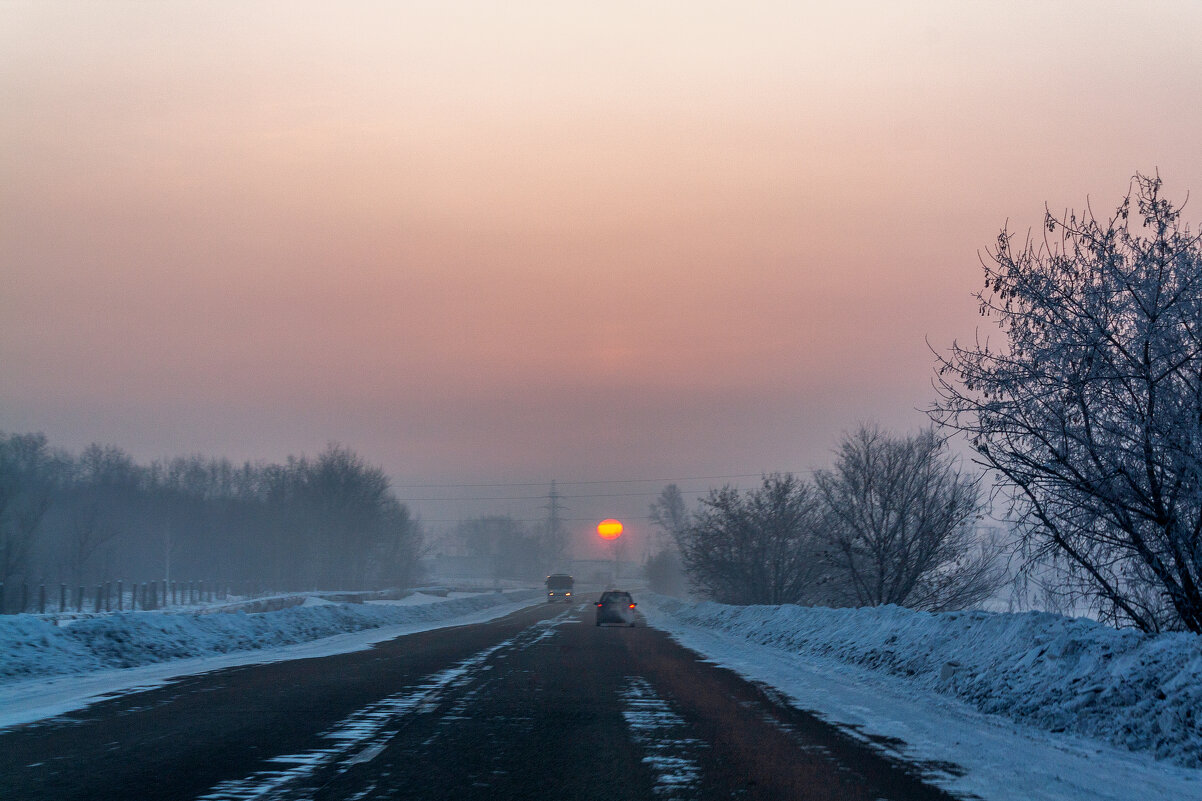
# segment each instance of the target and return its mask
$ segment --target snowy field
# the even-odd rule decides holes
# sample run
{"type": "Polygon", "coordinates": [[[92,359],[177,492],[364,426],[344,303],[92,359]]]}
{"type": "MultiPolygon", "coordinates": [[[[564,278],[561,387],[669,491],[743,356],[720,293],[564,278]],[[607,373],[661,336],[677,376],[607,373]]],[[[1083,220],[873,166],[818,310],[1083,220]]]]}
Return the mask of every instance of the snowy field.
{"type": "Polygon", "coordinates": [[[1202,711],[1202,639],[1192,635],[1149,636],[1049,614],[958,613],[934,615],[894,607],[832,610],[795,607],[733,607],[710,603],[688,603],[650,594],[639,601],[648,621],[709,660],[780,690],[797,705],[879,747],[894,750],[900,758],[929,765],[931,780],[956,794],[989,800],[1130,801],[1134,799],[1202,799],[1202,711]]]}
{"type": "Polygon", "coordinates": [[[482,622],[509,614],[542,597],[542,590],[526,589],[503,592],[451,593],[449,598],[415,593],[397,601],[375,601],[364,604],[335,604],[314,597],[302,605],[266,614],[186,614],[155,612],[130,612],[66,621],[64,626],[32,614],[0,617],[0,729],[76,710],[114,694],[141,691],[179,677],[233,666],[317,657],[364,649],[377,642],[445,626],[482,622]]]}

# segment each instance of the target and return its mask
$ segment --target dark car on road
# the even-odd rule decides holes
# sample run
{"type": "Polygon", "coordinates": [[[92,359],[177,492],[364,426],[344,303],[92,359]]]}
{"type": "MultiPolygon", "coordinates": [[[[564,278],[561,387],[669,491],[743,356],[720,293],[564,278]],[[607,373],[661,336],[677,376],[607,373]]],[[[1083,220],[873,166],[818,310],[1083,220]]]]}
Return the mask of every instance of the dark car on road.
{"type": "Polygon", "coordinates": [[[617,590],[604,591],[596,605],[596,625],[609,624],[617,624],[632,627],[636,625],[635,608],[637,604],[633,600],[629,592],[617,590]]]}

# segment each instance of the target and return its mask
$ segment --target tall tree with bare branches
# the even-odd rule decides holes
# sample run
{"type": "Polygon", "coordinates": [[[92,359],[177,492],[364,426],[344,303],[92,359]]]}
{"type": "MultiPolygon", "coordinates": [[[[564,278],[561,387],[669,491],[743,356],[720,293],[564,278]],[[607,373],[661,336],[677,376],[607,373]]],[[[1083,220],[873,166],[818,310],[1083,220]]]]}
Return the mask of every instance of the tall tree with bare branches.
{"type": "Polygon", "coordinates": [[[1047,212],[1043,240],[1020,242],[1004,228],[984,262],[985,288],[977,295],[982,313],[998,324],[1002,342],[955,343],[949,354],[938,356],[938,401],[930,413],[934,420],[967,434],[981,464],[993,469],[1010,497],[1028,558],[1063,569],[1055,577],[1061,588],[1089,601],[1103,617],[1148,631],[1179,628],[1202,633],[1202,239],[1180,220],[1181,209],[1161,196],[1161,179],[1137,175],[1132,189],[1109,218],[1097,219],[1091,211],[1055,217],[1047,212]]]}
{"type": "Polygon", "coordinates": [[[827,523],[828,558],[834,569],[832,586],[848,596],[846,600],[857,605],[895,604],[932,611],[969,608],[990,597],[1004,578],[997,551],[992,544],[977,543],[972,525],[981,512],[976,478],[959,470],[943,441],[930,430],[908,437],[893,436],[874,426],[862,426],[852,434],[844,435],[833,470],[816,472],[815,481],[824,506],[827,523]]]}
{"type": "Polygon", "coordinates": [[[722,603],[753,604],[813,603],[821,585],[822,569],[819,540],[821,518],[813,486],[791,474],[765,476],[759,488],[743,492],[731,487],[712,491],[700,501],[700,510],[690,518],[678,539],[690,582],[700,594],[722,603]]]}

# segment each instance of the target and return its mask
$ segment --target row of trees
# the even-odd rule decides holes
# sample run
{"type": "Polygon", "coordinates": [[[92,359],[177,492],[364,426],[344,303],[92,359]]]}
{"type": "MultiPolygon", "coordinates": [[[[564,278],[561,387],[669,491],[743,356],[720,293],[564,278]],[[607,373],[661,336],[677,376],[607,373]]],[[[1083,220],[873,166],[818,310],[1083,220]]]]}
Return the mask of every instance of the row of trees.
{"type": "MultiPolygon", "coordinates": [[[[945,432],[966,434],[978,464],[993,478],[994,497],[1006,500],[1022,577],[1062,610],[1086,611],[1120,626],[1202,633],[1202,236],[1181,221],[1181,208],[1162,197],[1160,177],[1134,176],[1133,187],[1110,217],[1046,213],[1043,239],[1020,242],[1005,228],[983,262],[986,281],[976,297],[993,333],[937,355],[937,400],[927,413],[945,432]]],[[[900,603],[926,609],[963,608],[982,598],[996,579],[996,554],[988,543],[973,542],[968,524],[977,512],[977,483],[954,467],[933,431],[899,440],[867,427],[844,439],[834,470],[819,472],[810,484],[791,476],[771,476],[754,492],[715,491],[691,517],[671,487],[651,509],[660,526],[673,534],[694,586],[712,597],[733,602],[900,603]]],[[[648,565],[653,576],[666,576],[670,550],[648,565]]]]}
{"type": "Polygon", "coordinates": [[[151,578],[169,581],[200,579],[282,590],[406,585],[414,574],[421,542],[420,526],[393,494],[384,473],[344,447],[332,446],[315,458],[291,457],[283,464],[232,464],[226,460],[189,457],[139,466],[120,448],[92,445],[77,456],[51,448],[42,434],[0,435],[0,581],[10,588],[19,582],[64,582],[73,587],[122,578],[151,578]]]}
{"type": "MultiPolygon", "coordinates": [[[[467,555],[485,564],[493,577],[532,580],[539,579],[560,568],[566,555],[567,545],[557,506],[553,505],[551,514],[543,525],[531,527],[509,516],[492,515],[466,520],[458,525],[455,532],[458,543],[467,555]]],[[[557,496],[551,495],[553,502],[557,496]]]]}
{"type": "Polygon", "coordinates": [[[976,479],[961,472],[942,441],[930,430],[911,437],[895,437],[867,425],[843,438],[833,470],[818,471],[811,482],[791,474],[766,475],[758,488],[744,492],[730,487],[711,491],[695,513],[689,513],[675,484],[667,487],[651,508],[653,522],[670,534],[677,550],[665,550],[649,564],[649,577],[661,587],[671,572],[666,568],[678,553],[693,589],[723,603],[854,605],[897,604],[934,611],[966,608],[989,598],[1006,578],[1002,554],[996,544],[979,541],[974,531],[982,507],[976,479]]]}

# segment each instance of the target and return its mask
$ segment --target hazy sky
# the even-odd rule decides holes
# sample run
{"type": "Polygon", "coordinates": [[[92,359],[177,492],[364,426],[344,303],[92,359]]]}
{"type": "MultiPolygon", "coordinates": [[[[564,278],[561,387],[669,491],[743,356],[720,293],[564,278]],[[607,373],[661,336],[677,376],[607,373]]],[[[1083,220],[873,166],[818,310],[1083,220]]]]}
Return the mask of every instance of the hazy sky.
{"type": "MultiPolygon", "coordinates": [[[[0,2],[0,431],[44,431],[55,445],[77,450],[94,441],[122,445],[141,461],[190,452],[271,461],[339,441],[386,468],[398,484],[569,481],[726,475],[823,466],[841,430],[871,418],[900,431],[917,427],[932,396],[930,351],[975,331],[978,257],[1008,218],[1018,231],[1039,225],[1043,206],[1112,208],[1135,172],[1159,169],[1171,198],[1202,191],[1202,2],[604,2],[49,2],[0,2]]],[[[574,500],[573,515],[643,514],[646,497],[574,500]]],[[[483,503],[464,508],[528,514],[535,505],[483,503]]],[[[474,491],[402,488],[413,499],[474,491]]],[[[432,520],[443,507],[415,502],[432,520]]]]}

